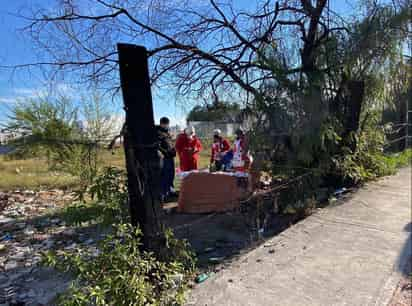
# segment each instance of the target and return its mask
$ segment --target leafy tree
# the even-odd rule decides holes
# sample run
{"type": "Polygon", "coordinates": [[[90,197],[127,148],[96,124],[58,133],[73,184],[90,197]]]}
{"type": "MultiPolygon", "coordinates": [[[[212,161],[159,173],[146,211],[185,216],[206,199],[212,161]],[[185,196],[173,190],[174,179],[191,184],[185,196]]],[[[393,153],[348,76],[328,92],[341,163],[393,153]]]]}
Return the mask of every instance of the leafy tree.
{"type": "MultiPolygon", "coordinates": [[[[288,67],[284,51],[268,48],[264,51],[271,54],[274,70],[278,74],[280,82],[265,82],[262,89],[265,93],[263,100],[256,100],[257,111],[261,113],[262,122],[258,125],[259,129],[254,132],[258,139],[263,138],[258,145],[275,157],[275,169],[281,162],[308,168],[324,168],[325,173],[335,172],[333,160],[335,156],[345,156],[349,154],[361,154],[356,146],[358,142],[369,137],[376,137],[373,133],[365,135],[366,131],[372,132],[371,123],[376,133],[378,121],[370,117],[380,117],[376,109],[380,109],[386,98],[395,101],[394,95],[388,95],[389,84],[401,83],[402,88],[408,88],[408,80],[398,78],[391,66],[402,61],[402,45],[407,37],[404,31],[407,20],[407,8],[398,11],[387,5],[373,7],[364,18],[346,25],[346,31],[330,33],[318,47],[314,53],[313,70],[307,71],[298,78],[287,76],[288,67]],[[363,89],[355,94],[352,84],[360,84],[363,89]],[[284,153],[279,155],[277,151],[279,142],[283,144],[282,149],[284,153]],[[359,103],[352,103],[358,95],[359,103]],[[267,145],[274,142],[275,146],[267,145]]],[[[382,151],[383,142],[375,141],[373,145],[365,146],[361,144],[361,152],[366,152],[365,147],[371,149],[369,153],[382,151]]],[[[363,163],[362,158],[358,158],[356,162],[363,163]]],[[[384,139],[382,134],[378,139],[384,139]]]]}
{"type": "Polygon", "coordinates": [[[50,157],[52,147],[58,146],[67,141],[80,137],[80,130],[77,124],[77,109],[73,107],[68,98],[64,97],[57,99],[52,99],[48,97],[38,97],[38,99],[30,99],[26,101],[20,101],[15,104],[12,109],[4,130],[20,135],[13,144],[16,148],[16,155],[22,155],[31,154],[36,155],[46,153],[50,157]]]}
{"type": "Polygon", "coordinates": [[[91,182],[98,171],[101,163],[99,151],[101,145],[105,143],[113,132],[113,125],[101,103],[99,96],[95,94],[90,101],[85,101],[78,107],[68,98],[64,96],[55,99],[48,97],[40,97],[17,103],[12,110],[5,129],[20,135],[12,144],[15,148],[13,155],[19,157],[35,156],[48,158],[50,168],[63,171],[79,177],[83,189],[91,182]],[[85,118],[81,122],[80,118],[85,118]]]}
{"type": "Polygon", "coordinates": [[[187,121],[217,121],[236,122],[239,120],[239,116],[241,112],[240,105],[235,103],[216,102],[212,104],[200,105],[195,106],[189,113],[187,117],[187,121]]]}

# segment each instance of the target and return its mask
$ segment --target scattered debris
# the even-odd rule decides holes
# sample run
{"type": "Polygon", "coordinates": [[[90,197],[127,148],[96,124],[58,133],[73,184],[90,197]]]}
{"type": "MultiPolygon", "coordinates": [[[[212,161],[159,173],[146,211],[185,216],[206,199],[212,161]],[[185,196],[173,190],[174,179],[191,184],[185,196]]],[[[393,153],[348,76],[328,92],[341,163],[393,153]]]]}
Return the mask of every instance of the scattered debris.
{"type": "Polygon", "coordinates": [[[198,275],[195,280],[196,283],[201,283],[208,279],[210,277],[211,273],[203,273],[199,275],[198,275]]]}
{"type": "Polygon", "coordinates": [[[173,283],[173,287],[175,288],[179,287],[181,283],[182,283],[184,279],[184,275],[180,273],[176,274],[171,277],[173,283]]]}
{"type": "Polygon", "coordinates": [[[209,253],[215,250],[217,248],[213,247],[208,247],[204,249],[204,253],[209,253]]]}
{"type": "Polygon", "coordinates": [[[215,264],[222,262],[224,259],[224,257],[211,257],[210,259],[209,257],[209,262],[215,264]]]}
{"type": "Polygon", "coordinates": [[[42,252],[61,249],[75,248],[81,245],[93,248],[97,241],[89,236],[81,242],[78,238],[81,232],[65,224],[60,218],[55,217],[47,218],[46,214],[52,214],[54,210],[73,200],[73,196],[60,190],[42,191],[36,192],[29,190],[18,191],[0,193],[0,305],[43,305],[50,304],[56,296],[67,288],[71,280],[69,276],[62,275],[49,268],[40,266],[42,252]]]}
{"type": "Polygon", "coordinates": [[[339,197],[340,196],[348,191],[348,189],[344,187],[337,189],[334,193],[334,195],[335,197],[339,197]]]}

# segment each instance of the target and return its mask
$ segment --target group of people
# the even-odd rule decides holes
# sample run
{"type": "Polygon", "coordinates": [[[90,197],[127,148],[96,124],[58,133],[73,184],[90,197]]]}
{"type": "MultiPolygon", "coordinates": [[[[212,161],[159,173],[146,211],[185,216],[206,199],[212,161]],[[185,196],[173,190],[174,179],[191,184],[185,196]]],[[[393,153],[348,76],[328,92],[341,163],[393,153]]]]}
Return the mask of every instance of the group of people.
{"type": "MultiPolygon", "coordinates": [[[[186,127],[176,138],[175,144],[169,129],[170,120],[166,117],[160,118],[160,123],[156,128],[161,158],[161,195],[163,200],[175,192],[173,183],[175,175],[175,167],[174,158],[178,155],[180,171],[190,171],[198,169],[199,154],[203,148],[200,139],[196,136],[194,127],[186,127]]],[[[227,139],[224,138],[220,130],[216,129],[213,133],[213,142],[211,148],[210,168],[212,167],[217,171],[245,171],[249,168],[252,161],[249,153],[244,131],[241,129],[236,130],[236,138],[232,147],[227,139]]]]}

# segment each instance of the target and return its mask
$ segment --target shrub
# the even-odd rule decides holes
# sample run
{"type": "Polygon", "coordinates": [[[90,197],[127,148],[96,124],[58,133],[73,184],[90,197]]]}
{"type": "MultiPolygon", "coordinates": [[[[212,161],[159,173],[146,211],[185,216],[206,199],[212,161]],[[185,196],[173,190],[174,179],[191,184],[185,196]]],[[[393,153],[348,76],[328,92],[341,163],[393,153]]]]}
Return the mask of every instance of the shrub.
{"type": "Polygon", "coordinates": [[[129,221],[127,202],[127,196],[126,176],[125,171],[114,167],[105,167],[101,173],[93,178],[90,185],[77,191],[77,201],[71,205],[63,209],[61,216],[66,223],[78,225],[84,222],[92,221],[95,223],[100,223],[104,225],[110,225],[114,223],[123,223],[129,221]]]}
{"type": "Polygon", "coordinates": [[[58,298],[59,305],[181,305],[184,301],[184,293],[187,286],[187,281],[194,271],[195,263],[193,254],[189,249],[187,242],[175,239],[170,230],[165,232],[165,245],[160,252],[146,252],[141,250],[141,231],[128,224],[120,224],[115,227],[115,233],[106,237],[101,243],[97,251],[90,249],[80,249],[70,252],[63,252],[58,254],[50,252],[45,254],[43,258],[43,264],[56,268],[61,271],[74,273],[75,279],[68,291],[58,298]]]}

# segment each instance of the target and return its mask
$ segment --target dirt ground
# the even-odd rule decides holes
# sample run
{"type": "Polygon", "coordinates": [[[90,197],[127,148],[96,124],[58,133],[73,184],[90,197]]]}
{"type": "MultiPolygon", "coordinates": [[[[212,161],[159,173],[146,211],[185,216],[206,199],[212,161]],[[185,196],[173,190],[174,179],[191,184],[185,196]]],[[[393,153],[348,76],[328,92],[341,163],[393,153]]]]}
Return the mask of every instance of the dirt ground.
{"type": "MultiPolygon", "coordinates": [[[[52,305],[57,294],[65,290],[71,281],[70,275],[64,275],[41,265],[41,254],[50,250],[68,250],[79,247],[96,248],[97,242],[105,236],[105,230],[97,226],[74,226],[66,223],[59,213],[60,209],[72,201],[71,195],[60,190],[44,191],[22,190],[24,191],[0,192],[0,305],[52,305]]],[[[173,212],[165,215],[166,226],[173,228],[177,237],[187,239],[198,258],[198,264],[200,271],[217,272],[225,268],[232,261],[264,241],[265,237],[272,236],[286,228],[297,219],[292,216],[285,216],[273,215],[267,225],[258,232],[249,221],[248,216],[240,212],[231,212],[216,214],[182,214],[173,212]]]]}
{"type": "Polygon", "coordinates": [[[407,268],[406,268],[398,285],[390,303],[388,306],[408,306],[412,305],[412,255],[409,259],[407,268]]]}

